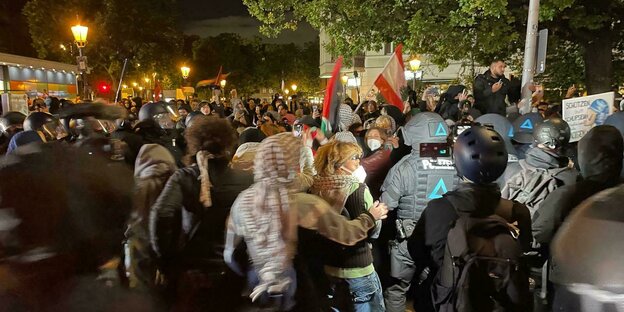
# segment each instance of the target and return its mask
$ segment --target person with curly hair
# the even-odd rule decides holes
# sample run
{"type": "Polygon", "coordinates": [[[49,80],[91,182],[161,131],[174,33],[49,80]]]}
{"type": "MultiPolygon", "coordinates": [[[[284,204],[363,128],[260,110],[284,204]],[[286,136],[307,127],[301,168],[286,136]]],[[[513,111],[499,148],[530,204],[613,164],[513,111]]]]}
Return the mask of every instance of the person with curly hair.
{"type": "Polygon", "coordinates": [[[161,269],[172,288],[170,294],[178,294],[180,298],[174,298],[175,308],[184,309],[191,307],[206,311],[223,311],[233,309],[244,283],[227,268],[223,259],[224,236],[226,219],[236,196],[253,182],[253,175],[229,167],[237,137],[228,120],[213,117],[201,116],[192,123],[185,133],[188,149],[187,161],[188,167],[177,170],[171,177],[151,210],[149,227],[152,247],[161,262],[161,269]]]}
{"type": "MultiPolygon", "coordinates": [[[[363,169],[360,164],[362,156],[362,149],[355,143],[336,141],[332,141],[319,149],[315,158],[316,176],[310,192],[319,196],[328,202],[335,211],[350,219],[377,206],[386,206],[377,202],[373,203],[372,195],[364,182],[363,169]]],[[[363,240],[352,246],[346,247],[330,243],[324,261],[325,265],[324,269],[329,278],[330,286],[328,295],[332,298],[331,307],[341,311],[385,311],[381,284],[374,267],[371,247],[368,241],[363,240]]],[[[369,238],[374,238],[378,235],[382,221],[378,221],[374,231],[369,234],[369,238]]]]}

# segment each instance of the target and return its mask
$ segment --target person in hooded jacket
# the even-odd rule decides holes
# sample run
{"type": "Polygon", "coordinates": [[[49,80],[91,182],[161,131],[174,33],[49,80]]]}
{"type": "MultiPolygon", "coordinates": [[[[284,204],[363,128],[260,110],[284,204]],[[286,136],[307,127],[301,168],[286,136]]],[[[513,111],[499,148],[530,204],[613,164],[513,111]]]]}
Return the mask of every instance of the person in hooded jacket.
{"type": "Polygon", "coordinates": [[[611,126],[602,125],[592,128],[578,143],[580,172],[582,179],[576,183],[558,188],[548,195],[534,216],[533,227],[533,235],[538,243],[548,246],[558,229],[573,209],[586,199],[602,190],[616,186],[619,182],[619,174],[622,168],[622,163],[624,152],[623,140],[618,130],[611,126]]]}
{"type": "Polygon", "coordinates": [[[578,173],[574,166],[573,162],[567,157],[561,154],[561,149],[569,140],[569,128],[563,119],[547,120],[537,126],[533,133],[535,142],[535,146],[527,151],[526,158],[519,161],[521,170],[507,180],[502,190],[502,194],[503,198],[515,200],[525,204],[531,212],[532,218],[536,214],[544,200],[554,189],[566,185],[570,185],[576,182],[578,173]],[[555,180],[554,185],[546,185],[541,180],[539,184],[531,185],[533,176],[544,172],[548,173],[550,178],[555,180]]]}
{"type": "MultiPolygon", "coordinates": [[[[408,248],[419,273],[419,281],[421,287],[417,292],[415,303],[415,310],[421,312],[434,311],[431,301],[431,293],[429,289],[433,280],[443,263],[447,241],[447,235],[453,224],[459,217],[459,213],[465,213],[475,217],[483,217],[495,214],[500,216],[510,223],[517,222],[519,230],[519,239],[523,250],[529,250],[531,243],[531,223],[529,211],[524,205],[502,199],[498,186],[493,183],[504,171],[507,163],[507,157],[504,143],[499,134],[487,127],[479,126],[473,126],[461,134],[454,145],[453,154],[458,174],[461,178],[461,182],[455,189],[428,203],[416,225],[414,233],[408,240],[408,248]]],[[[528,284],[523,292],[516,295],[524,300],[524,307],[517,311],[529,311],[531,302],[528,293],[528,284]]],[[[480,285],[470,285],[478,288],[480,285]]]]}
{"type": "Polygon", "coordinates": [[[178,170],[171,176],[151,210],[149,227],[152,247],[159,260],[161,269],[169,281],[172,289],[171,294],[176,294],[175,290],[187,289],[177,298],[176,307],[221,311],[234,308],[243,283],[225,264],[222,257],[224,245],[225,222],[231,207],[237,195],[252,183],[252,174],[232,169],[228,166],[236,140],[236,136],[228,120],[211,117],[195,118],[185,133],[189,149],[187,161],[190,166],[178,170]]]}
{"type": "Polygon", "coordinates": [[[430,112],[423,112],[416,115],[403,127],[406,134],[405,143],[412,147],[412,152],[391,168],[381,188],[382,193],[380,201],[387,205],[389,210],[394,212],[395,220],[388,221],[381,228],[396,228],[396,236],[389,242],[390,248],[391,285],[385,290],[386,307],[388,311],[405,311],[406,295],[415,272],[415,267],[407,250],[407,238],[411,236],[415,225],[429,200],[441,197],[448,190],[453,188],[457,183],[456,171],[451,157],[447,140],[450,133],[449,128],[440,115],[430,112]]]}
{"type": "Polygon", "coordinates": [[[154,255],[150,246],[148,222],[151,208],[160,194],[169,178],[177,169],[174,158],[168,150],[157,144],[145,144],[141,148],[137,157],[134,174],[135,182],[133,205],[133,211],[126,231],[125,254],[126,274],[130,288],[144,291],[153,290],[155,286],[156,274],[156,268],[153,262],[154,255]]]}
{"type": "Polygon", "coordinates": [[[459,120],[460,116],[460,109],[459,104],[467,99],[467,94],[463,91],[467,89],[462,85],[454,85],[449,87],[446,93],[442,94],[439,102],[434,111],[435,112],[441,115],[444,120],[451,120],[454,122],[459,120]]]}

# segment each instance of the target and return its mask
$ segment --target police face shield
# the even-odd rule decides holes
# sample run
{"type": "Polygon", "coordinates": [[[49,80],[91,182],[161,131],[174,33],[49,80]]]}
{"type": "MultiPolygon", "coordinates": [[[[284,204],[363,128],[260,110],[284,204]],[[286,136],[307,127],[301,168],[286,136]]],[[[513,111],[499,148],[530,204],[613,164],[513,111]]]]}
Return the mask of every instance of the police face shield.
{"type": "Polygon", "coordinates": [[[176,124],[176,123],[172,118],[171,113],[162,113],[153,116],[153,120],[163,129],[174,129],[176,124]]]}
{"type": "Polygon", "coordinates": [[[0,133],[1,133],[8,137],[11,137],[17,133],[23,131],[23,126],[22,124],[10,125],[6,126],[0,123],[0,133]]]}
{"type": "Polygon", "coordinates": [[[59,120],[53,120],[43,125],[39,131],[42,132],[45,137],[46,141],[52,141],[61,139],[67,136],[68,132],[59,120]]]}

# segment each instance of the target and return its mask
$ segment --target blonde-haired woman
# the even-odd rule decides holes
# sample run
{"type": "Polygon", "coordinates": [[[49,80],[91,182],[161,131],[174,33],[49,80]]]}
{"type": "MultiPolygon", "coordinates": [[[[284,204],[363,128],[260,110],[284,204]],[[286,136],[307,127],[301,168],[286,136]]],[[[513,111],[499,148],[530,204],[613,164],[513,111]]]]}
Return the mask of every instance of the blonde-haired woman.
{"type": "MultiPolygon", "coordinates": [[[[385,205],[374,202],[367,186],[363,183],[365,176],[363,169],[360,165],[362,150],[357,144],[337,141],[332,141],[319,149],[315,158],[315,165],[317,172],[311,192],[326,200],[335,211],[339,212],[349,219],[353,219],[374,206],[385,205]]],[[[332,307],[341,311],[385,311],[380,281],[374,268],[371,247],[367,241],[362,241],[353,246],[346,247],[328,242],[329,252],[324,256],[325,272],[328,276],[330,283],[329,293],[332,307]]],[[[374,235],[378,232],[381,224],[379,221],[374,235]]]]}

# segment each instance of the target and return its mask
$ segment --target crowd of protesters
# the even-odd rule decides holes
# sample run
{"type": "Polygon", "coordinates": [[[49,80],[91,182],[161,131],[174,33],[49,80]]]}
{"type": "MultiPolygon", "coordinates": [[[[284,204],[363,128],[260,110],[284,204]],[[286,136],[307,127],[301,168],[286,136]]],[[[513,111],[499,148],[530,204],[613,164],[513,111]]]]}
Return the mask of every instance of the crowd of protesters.
{"type": "Polygon", "coordinates": [[[335,120],[322,119],[323,106],[276,95],[271,101],[240,99],[234,91],[226,101],[197,99],[148,102],[138,98],[127,98],[114,105],[92,102],[75,103],[50,97],[33,101],[29,115],[5,111],[0,119],[2,159],[0,163],[0,311],[405,311],[411,303],[415,311],[616,311],[624,302],[622,222],[619,200],[623,196],[624,112],[615,112],[588,132],[579,142],[570,143],[570,128],[561,117],[561,104],[545,102],[541,86],[530,86],[534,92],[530,106],[521,100],[518,80],[505,78],[505,62],[495,60],[485,73],[476,77],[472,90],[462,85],[451,85],[438,96],[436,88],[428,88],[420,94],[412,90],[403,105],[380,104],[371,99],[358,104],[348,97],[335,108],[335,120]]]}

